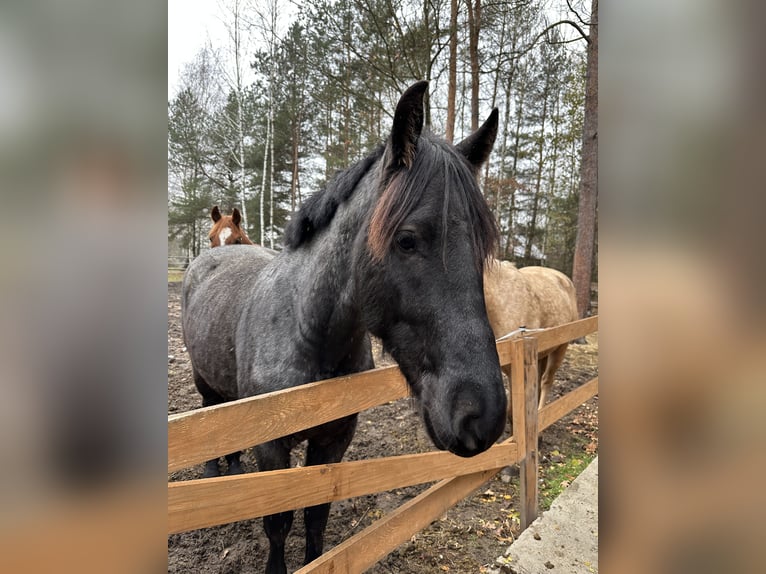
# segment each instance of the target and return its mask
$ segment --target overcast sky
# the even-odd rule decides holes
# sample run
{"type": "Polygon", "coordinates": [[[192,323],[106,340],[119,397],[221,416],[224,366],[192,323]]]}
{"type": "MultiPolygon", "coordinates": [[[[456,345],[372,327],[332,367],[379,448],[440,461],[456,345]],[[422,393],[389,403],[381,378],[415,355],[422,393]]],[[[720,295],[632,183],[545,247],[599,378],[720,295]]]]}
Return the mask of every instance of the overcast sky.
{"type": "MultiPolygon", "coordinates": [[[[168,5],[168,100],[177,92],[179,75],[185,64],[189,63],[210,39],[213,48],[222,48],[221,57],[226,59],[226,52],[230,45],[230,40],[226,23],[232,17],[226,6],[231,4],[230,0],[169,0],[168,5]]],[[[293,21],[298,9],[297,3],[284,0],[278,0],[277,37],[281,37],[289,24],[293,21]]],[[[253,9],[259,9],[261,13],[268,13],[267,6],[272,0],[250,0],[242,3],[242,10],[253,17],[253,9]]],[[[259,33],[252,33],[245,41],[244,51],[252,55],[261,38],[259,33]]]]}
{"type": "Polygon", "coordinates": [[[218,45],[225,40],[226,35],[225,30],[219,16],[219,3],[213,0],[168,0],[168,98],[171,99],[175,94],[179,74],[185,64],[192,60],[197,52],[201,49],[210,37],[214,45],[218,45]]]}

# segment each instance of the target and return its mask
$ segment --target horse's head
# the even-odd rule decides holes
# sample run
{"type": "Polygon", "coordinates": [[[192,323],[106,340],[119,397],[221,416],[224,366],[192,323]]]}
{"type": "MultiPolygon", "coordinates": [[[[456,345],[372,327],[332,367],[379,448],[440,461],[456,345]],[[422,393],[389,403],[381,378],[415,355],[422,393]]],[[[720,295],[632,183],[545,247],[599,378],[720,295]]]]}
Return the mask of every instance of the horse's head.
{"type": "Polygon", "coordinates": [[[222,215],[217,205],[211,209],[211,217],[213,225],[208,235],[211,247],[218,247],[223,245],[238,244],[253,244],[244,231],[240,226],[241,218],[241,214],[237,208],[233,209],[232,215],[222,215]]]}
{"type": "Polygon", "coordinates": [[[428,84],[420,81],[405,92],[397,105],[392,130],[378,168],[379,197],[373,207],[366,233],[359,234],[355,247],[358,291],[367,328],[382,339],[385,348],[396,359],[421,407],[425,425],[436,446],[462,456],[473,456],[489,448],[501,436],[506,420],[506,399],[493,333],[488,322],[483,293],[483,265],[494,249],[498,233],[494,219],[477,185],[476,174],[490,153],[497,131],[497,109],[475,133],[456,146],[423,132],[423,97],[428,84]]]}

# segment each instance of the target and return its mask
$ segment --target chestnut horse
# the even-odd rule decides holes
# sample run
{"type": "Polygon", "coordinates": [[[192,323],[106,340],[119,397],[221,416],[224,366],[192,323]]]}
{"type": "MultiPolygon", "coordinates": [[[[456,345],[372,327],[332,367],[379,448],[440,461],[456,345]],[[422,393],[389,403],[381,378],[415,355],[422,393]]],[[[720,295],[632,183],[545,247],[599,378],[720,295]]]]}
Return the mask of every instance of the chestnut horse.
{"type": "Polygon", "coordinates": [[[211,247],[218,247],[223,245],[242,244],[253,245],[253,242],[249,239],[244,230],[240,227],[241,219],[241,214],[237,208],[233,209],[232,215],[222,215],[217,205],[211,209],[211,217],[213,225],[208,235],[211,247]]]}
{"type": "MultiPolygon", "coordinates": [[[[488,318],[496,338],[500,338],[522,327],[529,329],[548,328],[558,326],[578,319],[575,290],[572,282],[566,275],[554,269],[534,266],[519,268],[507,261],[495,261],[485,267],[484,282],[484,291],[488,318]]],[[[563,361],[568,345],[567,343],[555,348],[540,358],[538,369],[540,384],[539,408],[543,408],[554,381],[555,373],[563,361]]]]}

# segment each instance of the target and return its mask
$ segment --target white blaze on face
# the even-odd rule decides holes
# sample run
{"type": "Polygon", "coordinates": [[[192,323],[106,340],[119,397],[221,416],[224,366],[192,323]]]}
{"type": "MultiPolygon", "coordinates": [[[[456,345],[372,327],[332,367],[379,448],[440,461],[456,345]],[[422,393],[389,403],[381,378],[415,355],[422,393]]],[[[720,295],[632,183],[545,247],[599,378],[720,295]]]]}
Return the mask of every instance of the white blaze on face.
{"type": "Polygon", "coordinates": [[[222,246],[226,244],[226,240],[231,236],[232,232],[232,230],[228,227],[224,227],[219,233],[219,242],[221,246],[222,246]]]}

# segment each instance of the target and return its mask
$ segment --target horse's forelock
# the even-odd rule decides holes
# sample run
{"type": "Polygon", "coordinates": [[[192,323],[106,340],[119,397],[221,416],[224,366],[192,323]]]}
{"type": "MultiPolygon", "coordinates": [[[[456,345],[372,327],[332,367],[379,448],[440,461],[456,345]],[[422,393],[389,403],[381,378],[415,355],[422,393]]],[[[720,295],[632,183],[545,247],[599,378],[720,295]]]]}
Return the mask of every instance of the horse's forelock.
{"type": "Polygon", "coordinates": [[[428,185],[431,172],[443,166],[445,182],[445,191],[442,216],[445,242],[448,222],[448,205],[452,195],[456,197],[467,217],[477,267],[482,270],[484,263],[493,256],[499,235],[495,220],[465,159],[453,150],[421,137],[418,143],[416,156],[411,169],[400,169],[387,177],[384,189],[374,209],[370,222],[368,237],[368,246],[373,259],[380,261],[384,258],[396,232],[400,226],[417,205],[424,187],[428,185]]]}
{"type": "Polygon", "coordinates": [[[379,261],[383,259],[394,234],[396,230],[411,210],[406,209],[406,187],[404,183],[405,178],[404,171],[399,171],[390,177],[376,205],[371,218],[368,237],[368,245],[373,258],[379,261]]]}
{"type": "Polygon", "coordinates": [[[454,175],[450,179],[450,184],[458,184],[465,193],[454,194],[462,202],[467,215],[477,267],[481,270],[486,262],[494,256],[499,239],[499,232],[495,218],[480,189],[477,181],[471,169],[465,164],[461,156],[461,164],[455,163],[450,164],[451,169],[447,171],[454,175]]]}

